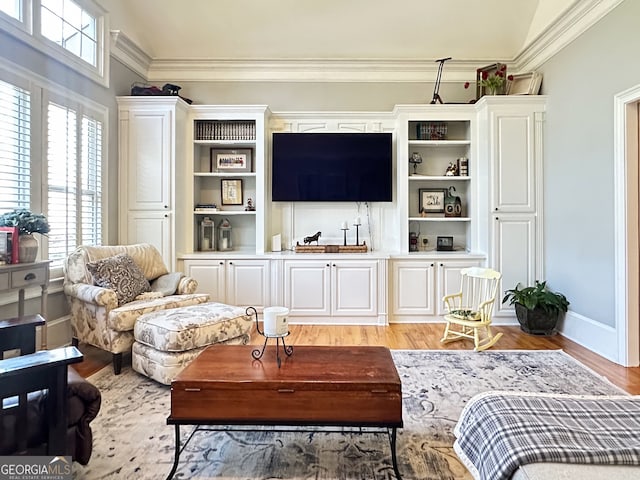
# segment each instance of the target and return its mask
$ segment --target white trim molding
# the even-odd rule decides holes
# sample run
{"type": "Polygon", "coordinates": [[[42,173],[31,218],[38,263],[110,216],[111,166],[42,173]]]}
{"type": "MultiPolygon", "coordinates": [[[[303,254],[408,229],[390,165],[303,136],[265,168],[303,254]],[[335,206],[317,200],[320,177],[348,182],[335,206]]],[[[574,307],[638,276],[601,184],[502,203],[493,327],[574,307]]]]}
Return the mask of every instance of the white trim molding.
{"type": "Polygon", "coordinates": [[[629,267],[639,264],[638,196],[640,189],[638,182],[638,129],[638,102],[640,102],[640,84],[614,96],[614,223],[614,262],[615,328],[617,335],[617,362],[626,366],[638,366],[640,362],[640,326],[638,302],[639,298],[638,289],[640,279],[638,269],[629,267]]]}
{"type": "Polygon", "coordinates": [[[111,55],[136,73],[146,79],[148,78],[149,70],[152,60],[148,54],[120,30],[110,30],[111,42],[111,55]]]}
{"type": "MultiPolygon", "coordinates": [[[[402,60],[380,59],[292,59],[288,60],[276,59],[260,59],[244,60],[222,59],[211,60],[193,59],[153,59],[149,69],[148,81],[159,81],[170,78],[176,81],[222,81],[271,82],[424,82],[436,80],[439,63],[432,60],[418,59],[402,60]]],[[[446,62],[442,81],[453,82],[462,82],[474,79],[478,65],[495,62],[495,60],[477,61],[451,60],[446,62]]]]}
{"type": "Polygon", "coordinates": [[[587,30],[620,4],[624,0],[581,0],[573,3],[571,7],[553,23],[549,26],[518,54],[513,60],[515,71],[522,72],[534,71],[587,30]]]}
{"type": "Polygon", "coordinates": [[[597,354],[614,362],[619,364],[618,339],[618,334],[615,328],[604,324],[569,310],[565,315],[564,319],[559,322],[558,329],[562,336],[567,338],[581,345],[597,354]],[[597,342],[593,341],[597,338],[597,342]]]}

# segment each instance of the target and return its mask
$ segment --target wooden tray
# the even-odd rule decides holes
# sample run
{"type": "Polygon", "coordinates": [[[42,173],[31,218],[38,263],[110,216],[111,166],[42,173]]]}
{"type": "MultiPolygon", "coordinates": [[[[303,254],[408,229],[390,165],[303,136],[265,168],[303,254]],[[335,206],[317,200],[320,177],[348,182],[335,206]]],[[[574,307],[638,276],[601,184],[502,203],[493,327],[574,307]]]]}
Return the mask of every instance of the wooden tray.
{"type": "Polygon", "coordinates": [[[300,245],[298,242],[295,247],[295,252],[298,253],[364,253],[368,252],[368,247],[364,241],[362,245],[300,245]]]}

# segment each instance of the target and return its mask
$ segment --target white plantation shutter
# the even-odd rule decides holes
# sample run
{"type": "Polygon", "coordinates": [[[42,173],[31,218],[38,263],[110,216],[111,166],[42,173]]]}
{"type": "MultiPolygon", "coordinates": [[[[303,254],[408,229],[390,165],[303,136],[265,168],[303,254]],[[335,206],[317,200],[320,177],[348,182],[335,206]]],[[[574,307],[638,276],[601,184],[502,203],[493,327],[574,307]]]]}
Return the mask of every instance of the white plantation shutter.
{"type": "Polygon", "coordinates": [[[50,226],[50,232],[48,236],[48,255],[52,268],[61,267],[65,258],[80,244],[93,245],[101,244],[102,228],[102,182],[101,178],[102,164],[102,122],[87,115],[82,115],[75,109],[55,103],[49,102],[47,110],[47,131],[48,205],[47,214],[50,226]]]}
{"type": "Polygon", "coordinates": [[[0,213],[17,208],[30,208],[30,140],[30,92],[0,80],[0,141],[0,213]]]}
{"type": "Polygon", "coordinates": [[[82,140],[81,173],[82,183],[81,222],[82,244],[99,244],[102,234],[102,123],[86,116],[82,120],[82,140]]]}

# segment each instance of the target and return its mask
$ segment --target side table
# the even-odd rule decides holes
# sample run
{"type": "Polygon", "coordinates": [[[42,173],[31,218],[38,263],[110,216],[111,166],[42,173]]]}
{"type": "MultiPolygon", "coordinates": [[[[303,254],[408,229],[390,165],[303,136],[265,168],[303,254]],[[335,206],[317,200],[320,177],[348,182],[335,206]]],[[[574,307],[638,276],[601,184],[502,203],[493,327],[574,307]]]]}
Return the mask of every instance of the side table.
{"type": "MultiPolygon", "coordinates": [[[[30,263],[0,265],[0,293],[4,293],[18,291],[18,318],[24,318],[25,289],[32,286],[39,285],[41,288],[41,299],[40,314],[46,321],[47,313],[47,301],[49,278],[49,260],[30,263]]],[[[47,349],[47,329],[45,323],[41,328],[41,349],[47,349]]]]}

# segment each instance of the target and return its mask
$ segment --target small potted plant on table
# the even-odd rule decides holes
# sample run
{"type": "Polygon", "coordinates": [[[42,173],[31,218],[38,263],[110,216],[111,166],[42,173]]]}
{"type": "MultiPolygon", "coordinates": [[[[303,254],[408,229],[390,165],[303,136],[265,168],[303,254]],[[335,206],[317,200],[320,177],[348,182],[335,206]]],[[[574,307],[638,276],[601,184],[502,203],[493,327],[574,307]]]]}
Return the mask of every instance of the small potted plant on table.
{"type": "Polygon", "coordinates": [[[563,294],[554,292],[547,288],[546,282],[541,282],[536,280],[534,286],[524,287],[519,283],[514,289],[506,290],[502,303],[509,301],[509,305],[514,305],[516,314],[522,330],[526,333],[537,335],[551,335],[555,333],[557,323],[561,315],[567,312],[570,303],[563,294]]]}

